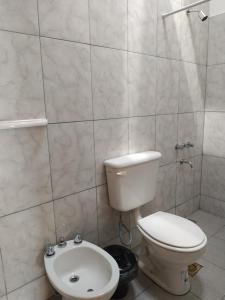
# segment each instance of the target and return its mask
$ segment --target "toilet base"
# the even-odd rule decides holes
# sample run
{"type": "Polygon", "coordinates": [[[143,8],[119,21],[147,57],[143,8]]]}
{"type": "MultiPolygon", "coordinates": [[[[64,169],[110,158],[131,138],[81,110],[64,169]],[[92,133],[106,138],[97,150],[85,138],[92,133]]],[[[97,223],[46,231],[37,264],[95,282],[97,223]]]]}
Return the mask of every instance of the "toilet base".
{"type": "Polygon", "coordinates": [[[168,268],[168,266],[163,265],[156,261],[153,264],[152,261],[148,258],[150,257],[140,256],[138,264],[141,270],[153,281],[162,288],[168,292],[174,295],[183,295],[189,292],[191,287],[187,267],[183,266],[183,267],[180,266],[176,268],[168,268]]]}

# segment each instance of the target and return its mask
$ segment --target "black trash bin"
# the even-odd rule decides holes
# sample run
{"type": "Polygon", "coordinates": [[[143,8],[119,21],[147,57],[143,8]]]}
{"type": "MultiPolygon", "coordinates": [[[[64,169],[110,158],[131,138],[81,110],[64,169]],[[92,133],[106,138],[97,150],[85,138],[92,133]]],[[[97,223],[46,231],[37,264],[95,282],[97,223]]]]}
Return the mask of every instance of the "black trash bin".
{"type": "Polygon", "coordinates": [[[133,252],[125,247],[118,245],[111,245],[104,248],[104,250],[110,254],[116,261],[119,267],[120,271],[120,277],[117,289],[112,297],[114,299],[120,299],[126,296],[128,292],[129,284],[134,278],[136,278],[138,271],[138,264],[135,255],[132,253],[133,252]]]}

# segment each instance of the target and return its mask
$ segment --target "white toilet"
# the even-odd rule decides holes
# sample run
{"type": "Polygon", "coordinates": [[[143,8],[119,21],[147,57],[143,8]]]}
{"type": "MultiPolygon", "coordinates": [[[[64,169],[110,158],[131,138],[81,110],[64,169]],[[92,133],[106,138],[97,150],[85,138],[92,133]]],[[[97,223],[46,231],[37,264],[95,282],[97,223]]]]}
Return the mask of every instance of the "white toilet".
{"type": "Polygon", "coordinates": [[[135,213],[137,226],[144,239],[145,250],[139,259],[139,265],[145,274],[160,286],[170,293],[177,295],[182,295],[186,293],[190,290],[190,282],[188,272],[188,265],[193,263],[202,256],[206,249],[207,241],[207,237],[198,225],[184,218],[168,213],[160,211],[144,218],[142,218],[139,210],[141,206],[154,199],[156,191],[157,177],[161,155],[159,152],[148,151],[148,152],[138,153],[112,159],[105,161],[110,205],[115,209],[124,212],[135,209],[135,213]]]}

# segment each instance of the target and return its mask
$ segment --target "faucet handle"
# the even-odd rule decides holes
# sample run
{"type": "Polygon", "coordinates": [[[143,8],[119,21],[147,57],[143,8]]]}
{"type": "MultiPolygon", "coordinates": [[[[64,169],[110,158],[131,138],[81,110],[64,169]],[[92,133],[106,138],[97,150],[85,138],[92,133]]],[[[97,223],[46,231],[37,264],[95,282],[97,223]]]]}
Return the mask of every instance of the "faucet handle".
{"type": "Polygon", "coordinates": [[[186,148],[193,148],[194,146],[194,144],[190,142],[187,142],[185,145],[186,148]]]}
{"type": "Polygon", "coordinates": [[[78,244],[82,243],[83,239],[82,241],[82,238],[80,234],[76,234],[74,240],[74,244],[78,244]]]}
{"type": "Polygon", "coordinates": [[[59,238],[58,243],[58,247],[62,248],[65,247],[66,247],[67,243],[65,240],[66,239],[62,236],[60,237],[59,238]]]}
{"type": "Polygon", "coordinates": [[[46,256],[48,256],[49,257],[54,255],[55,253],[54,246],[50,244],[49,243],[46,247],[46,256]]]}

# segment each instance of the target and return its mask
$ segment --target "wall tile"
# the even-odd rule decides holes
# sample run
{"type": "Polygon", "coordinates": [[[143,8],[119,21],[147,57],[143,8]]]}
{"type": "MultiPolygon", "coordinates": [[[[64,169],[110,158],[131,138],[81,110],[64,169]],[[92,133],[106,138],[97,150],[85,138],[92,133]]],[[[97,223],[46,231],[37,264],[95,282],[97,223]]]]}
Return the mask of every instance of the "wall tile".
{"type": "Polygon", "coordinates": [[[127,0],[113,0],[115,1],[107,0],[90,0],[90,20],[91,40],[91,44],[115,48],[122,49],[127,49],[127,0]]]}
{"type": "MultiPolygon", "coordinates": [[[[185,61],[202,64],[206,65],[207,60],[208,38],[208,21],[202,22],[194,13],[187,15],[186,12],[182,12],[181,33],[181,58],[185,61]]],[[[207,3],[195,7],[195,10],[199,10],[203,9],[206,14],[208,14],[209,8],[207,3]]],[[[184,6],[194,2],[191,0],[182,0],[184,6]]]]}
{"type": "Polygon", "coordinates": [[[55,231],[53,213],[53,207],[52,203],[49,203],[18,213],[0,219],[0,240],[5,274],[7,290],[9,292],[24,285],[34,279],[44,274],[43,255],[43,249],[46,244],[55,242],[55,231]],[[12,244],[12,236],[13,238],[13,247],[12,244]],[[16,227],[16,233],[14,232],[16,227]]]}
{"type": "Polygon", "coordinates": [[[161,164],[161,165],[173,162],[176,162],[176,154],[175,146],[177,143],[177,130],[178,132],[177,123],[177,115],[162,115],[160,116],[156,116],[156,149],[162,153],[161,164]]]}
{"type": "Polygon", "coordinates": [[[225,15],[221,14],[213,17],[210,17],[209,22],[209,35],[208,54],[208,63],[209,65],[223,63],[225,62],[225,15]]]}
{"type": "Polygon", "coordinates": [[[174,207],[175,207],[176,195],[176,162],[175,164],[165,165],[167,166],[160,167],[158,175],[156,196],[154,200],[144,206],[142,210],[143,214],[146,216],[152,213],[160,210],[165,211],[166,211],[174,207]]]}
{"type": "Polygon", "coordinates": [[[0,120],[15,119],[27,119],[43,117],[45,113],[43,95],[40,50],[39,37],[30,36],[7,32],[0,32],[0,57],[1,61],[0,82],[0,120]]]}
{"type": "Polygon", "coordinates": [[[181,165],[179,162],[177,165],[177,177],[176,196],[176,205],[182,204],[183,203],[192,199],[194,195],[194,172],[192,168],[188,165],[184,164],[185,165],[181,165]]]}
{"type": "Polygon", "coordinates": [[[207,71],[207,87],[206,104],[206,108],[205,106],[206,111],[225,111],[225,66],[223,63],[222,65],[208,66],[207,71]]]}
{"type": "Polygon", "coordinates": [[[192,214],[193,212],[194,210],[195,212],[194,205],[194,200],[192,199],[190,200],[189,200],[180,205],[179,204],[176,208],[176,214],[180,216],[185,218],[192,214]]]}
{"type": "Polygon", "coordinates": [[[180,76],[180,95],[179,112],[186,112],[203,111],[204,109],[205,96],[206,84],[206,67],[198,65],[191,63],[181,63],[180,76]]]}
{"type": "Polygon", "coordinates": [[[160,114],[178,113],[179,93],[179,77],[180,63],[176,61],[172,60],[157,58],[157,89],[156,100],[157,98],[156,113],[160,114]]]}
{"type": "Polygon", "coordinates": [[[66,0],[66,4],[64,0],[39,0],[39,7],[40,29],[41,35],[62,39],[76,41],[80,42],[89,43],[90,40],[89,35],[89,27],[88,4],[88,0],[66,0]]]}
{"type": "Polygon", "coordinates": [[[49,140],[52,176],[53,194],[54,199],[80,191],[94,186],[95,182],[94,169],[94,153],[93,130],[92,122],[79,122],[77,123],[69,123],[50,125],[49,128],[49,140]]]}
{"type": "Polygon", "coordinates": [[[154,115],[149,117],[138,117],[129,119],[129,152],[131,153],[148,151],[153,150],[155,150],[155,119],[154,115]]]}
{"type": "Polygon", "coordinates": [[[53,294],[53,290],[50,286],[45,276],[42,277],[20,288],[9,294],[8,295],[8,300],[26,300],[30,299],[35,300],[45,300],[49,298],[53,294]]]}
{"type": "MultiPolygon", "coordinates": [[[[107,186],[105,185],[97,187],[97,196],[98,218],[98,222],[99,240],[99,244],[102,245],[114,239],[118,236],[119,212],[110,207],[108,196],[107,186]]],[[[123,222],[129,227],[130,226],[130,222],[129,213],[123,213],[122,218],[123,222]]]]}
{"type": "Polygon", "coordinates": [[[6,1],[2,0],[0,2],[0,28],[4,30],[14,31],[19,32],[30,34],[39,34],[38,23],[37,0],[17,0],[19,1],[10,0],[6,1]]]}
{"type": "MultiPolygon", "coordinates": [[[[202,195],[201,197],[200,204],[200,209],[201,209],[215,215],[219,216],[223,218],[225,218],[225,202],[220,200],[202,195]]],[[[217,230],[218,232],[218,227],[217,230]]],[[[222,225],[224,225],[223,223],[222,225]]]]}
{"type": "Polygon", "coordinates": [[[95,119],[104,119],[109,118],[124,117],[128,116],[128,104],[127,81],[127,56],[126,52],[118,50],[98,47],[92,47],[92,71],[93,93],[94,115],[95,119]]]}
{"type": "Polygon", "coordinates": [[[76,194],[54,201],[54,208],[56,228],[57,240],[62,236],[68,239],[73,239],[76,233],[82,234],[83,236],[93,231],[97,231],[97,218],[96,195],[96,189],[95,188],[76,194]]]}
{"type": "Polygon", "coordinates": [[[225,201],[225,187],[224,183],[225,173],[225,159],[223,158],[218,158],[210,156],[204,156],[203,159],[202,180],[202,195],[207,195],[207,196],[216,198],[216,199],[225,201]]]}
{"type": "Polygon", "coordinates": [[[155,57],[150,57],[150,56],[131,53],[128,53],[128,86],[129,90],[130,112],[130,116],[141,116],[150,115],[155,113],[156,99],[156,94],[157,60],[155,57]]]}
{"type": "Polygon", "coordinates": [[[92,120],[92,106],[91,83],[90,51],[90,46],[76,43],[56,40],[46,38],[42,38],[43,61],[45,90],[45,95],[47,110],[47,115],[50,122],[62,122],[86,120],[92,120]]]}
{"type": "Polygon", "coordinates": [[[196,113],[191,113],[179,114],[178,121],[178,143],[185,143],[190,142],[194,144],[194,148],[192,148],[181,150],[178,151],[178,158],[189,158],[195,155],[201,155],[202,153],[203,138],[204,122],[204,113],[202,112],[198,112],[196,113]]]}
{"type": "Polygon", "coordinates": [[[216,156],[223,157],[225,158],[225,113],[215,112],[206,112],[205,117],[205,126],[204,147],[204,154],[216,156]]]}
{"type": "Polygon", "coordinates": [[[158,56],[167,58],[180,59],[180,32],[181,14],[176,14],[167,18],[162,19],[161,15],[164,13],[175,10],[181,8],[181,0],[158,0],[158,20],[157,43],[157,52],[158,56]]]}
{"type": "Polygon", "coordinates": [[[144,53],[151,55],[156,55],[156,43],[157,21],[157,0],[138,0],[140,1],[133,0],[129,0],[128,3],[128,50],[135,52],[144,53]]]}
{"type": "Polygon", "coordinates": [[[52,199],[51,183],[50,178],[49,157],[47,141],[46,129],[40,128],[31,128],[29,129],[18,129],[1,131],[0,135],[1,139],[0,144],[0,154],[1,166],[2,166],[0,174],[0,195],[1,199],[0,208],[0,216],[8,214],[46,202],[52,199]]]}
{"type": "Polygon", "coordinates": [[[201,191],[201,184],[202,168],[202,156],[197,156],[193,158],[194,178],[194,196],[196,196],[200,195],[201,191]]]}
{"type": "Polygon", "coordinates": [[[6,294],[5,286],[4,277],[3,267],[2,260],[1,251],[0,253],[0,297],[6,294]]]}
{"type": "Polygon", "coordinates": [[[4,297],[0,297],[0,300],[7,300],[6,296],[2,296],[4,297]]]}
{"type": "Polygon", "coordinates": [[[94,124],[95,147],[96,165],[96,180],[97,186],[106,182],[104,163],[104,160],[124,155],[128,153],[128,119],[114,119],[112,120],[105,120],[95,121],[94,124]]]}

